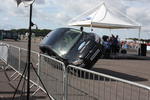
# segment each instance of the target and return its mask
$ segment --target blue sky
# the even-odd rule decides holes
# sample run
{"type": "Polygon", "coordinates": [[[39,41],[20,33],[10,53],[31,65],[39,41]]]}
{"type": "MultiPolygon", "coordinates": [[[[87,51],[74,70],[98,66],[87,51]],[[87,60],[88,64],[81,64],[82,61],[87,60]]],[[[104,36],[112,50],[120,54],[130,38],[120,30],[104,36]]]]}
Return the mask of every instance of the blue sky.
{"type": "MultiPolygon", "coordinates": [[[[42,28],[55,29],[55,28],[67,26],[68,21],[75,17],[79,15],[88,9],[92,8],[102,1],[100,0],[35,0],[35,2],[33,6],[33,22],[37,24],[39,28],[42,28]]],[[[142,38],[150,38],[150,1],[148,0],[105,0],[107,4],[118,9],[142,25],[142,38]]],[[[1,1],[0,6],[0,29],[11,29],[28,28],[29,12],[29,7],[24,7],[23,3],[18,7],[16,6],[16,2],[13,0],[0,0],[1,1]]],[[[116,34],[120,34],[121,39],[122,38],[129,37],[137,37],[138,35],[138,30],[111,30],[112,33],[116,34]]],[[[97,29],[94,31],[105,34],[111,34],[110,30],[102,29],[97,29]]]]}

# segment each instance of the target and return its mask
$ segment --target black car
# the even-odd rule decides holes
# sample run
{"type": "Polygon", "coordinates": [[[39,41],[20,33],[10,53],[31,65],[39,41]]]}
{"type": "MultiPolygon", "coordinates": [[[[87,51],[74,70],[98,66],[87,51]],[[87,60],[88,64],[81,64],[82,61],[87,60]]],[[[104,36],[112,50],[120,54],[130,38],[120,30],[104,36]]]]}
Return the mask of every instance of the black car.
{"type": "Polygon", "coordinates": [[[55,30],[50,32],[41,42],[40,45],[40,50],[44,53],[49,54],[47,55],[52,56],[64,62],[66,63],[64,64],[70,64],[81,67],[89,69],[93,66],[98,59],[101,54],[101,48],[100,39],[96,34],[92,33],[87,33],[76,29],[70,28],[59,28],[55,30]]]}

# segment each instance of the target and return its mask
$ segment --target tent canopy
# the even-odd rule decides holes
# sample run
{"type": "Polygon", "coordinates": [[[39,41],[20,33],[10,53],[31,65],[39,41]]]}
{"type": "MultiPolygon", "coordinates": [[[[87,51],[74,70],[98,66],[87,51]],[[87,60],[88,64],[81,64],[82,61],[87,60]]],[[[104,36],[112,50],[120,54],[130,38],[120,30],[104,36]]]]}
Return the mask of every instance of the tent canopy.
{"type": "Polygon", "coordinates": [[[136,28],[140,28],[142,26],[134,21],[135,20],[130,19],[130,18],[119,11],[115,9],[109,9],[103,1],[103,3],[90,10],[89,10],[86,12],[77,17],[72,19],[69,23],[69,25],[76,26],[92,27],[101,28],[115,29],[128,28],[132,28],[132,29],[136,28]]]}

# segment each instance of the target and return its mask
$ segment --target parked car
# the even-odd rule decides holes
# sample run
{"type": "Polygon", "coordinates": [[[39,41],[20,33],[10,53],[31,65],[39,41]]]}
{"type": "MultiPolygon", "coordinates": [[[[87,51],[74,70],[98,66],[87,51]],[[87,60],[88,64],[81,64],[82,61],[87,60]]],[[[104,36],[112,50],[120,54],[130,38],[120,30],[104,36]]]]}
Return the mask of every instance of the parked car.
{"type": "Polygon", "coordinates": [[[41,41],[40,46],[39,46],[42,53],[45,53],[62,61],[66,63],[64,64],[70,64],[81,67],[88,69],[93,68],[91,67],[95,64],[99,57],[101,53],[101,50],[100,37],[93,33],[87,33],[76,29],[70,28],[59,28],[57,29],[52,31],[41,41]]]}

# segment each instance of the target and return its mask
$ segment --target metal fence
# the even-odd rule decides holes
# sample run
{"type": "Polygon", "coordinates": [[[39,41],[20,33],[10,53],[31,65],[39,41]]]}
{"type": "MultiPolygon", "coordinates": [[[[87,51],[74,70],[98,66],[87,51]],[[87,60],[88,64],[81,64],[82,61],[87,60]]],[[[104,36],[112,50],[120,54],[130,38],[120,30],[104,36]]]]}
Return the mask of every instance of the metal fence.
{"type": "MultiPolygon", "coordinates": [[[[56,59],[46,55],[41,54],[37,52],[32,51],[31,54],[31,61],[33,64],[33,66],[40,77],[52,99],[59,100],[150,100],[150,87],[136,83],[118,78],[107,75],[93,71],[85,69],[70,65],[66,66],[65,67],[64,63],[56,59]]],[[[7,63],[12,69],[16,71],[12,76],[16,73],[19,75],[15,76],[22,75],[22,73],[26,65],[27,55],[27,50],[25,49],[10,45],[9,48],[8,55],[8,59],[7,63]]],[[[31,81],[33,84],[31,87],[34,85],[37,86],[37,90],[32,94],[34,94],[40,89],[41,89],[45,92],[44,88],[40,82],[38,78],[31,67],[31,81]]]]}
{"type": "Polygon", "coordinates": [[[9,45],[4,43],[0,43],[0,51],[1,55],[0,53],[0,58],[3,62],[7,63],[7,59],[8,55],[7,56],[8,52],[9,45]]]}
{"type": "Polygon", "coordinates": [[[88,70],[74,66],[70,65],[68,67],[68,85],[67,83],[68,89],[68,100],[150,100],[150,87],[136,83],[118,78],[107,75],[100,73],[88,70]]]}
{"type": "Polygon", "coordinates": [[[3,69],[7,66],[4,65],[7,64],[8,52],[8,48],[9,48],[8,44],[2,43],[0,41],[0,61],[1,59],[0,64],[1,62],[0,68],[3,69]]]}
{"type": "MultiPolygon", "coordinates": [[[[27,50],[22,48],[20,48],[20,61],[19,72],[22,74],[24,70],[27,65],[26,62],[27,64],[27,50]]],[[[39,60],[38,62],[39,53],[34,51],[31,51],[31,61],[33,66],[38,74],[39,74],[38,71],[38,66],[39,60]]],[[[30,67],[30,73],[31,77],[30,78],[34,83],[38,83],[38,77],[37,77],[35,72],[34,71],[32,67],[30,67]]]]}
{"type": "Polygon", "coordinates": [[[54,99],[59,100],[63,100],[64,97],[65,99],[64,94],[64,82],[65,76],[64,78],[65,67],[63,63],[55,59],[48,56],[44,55],[41,54],[40,59],[40,76],[45,86],[49,93],[50,94],[52,95],[54,99]]]}
{"type": "Polygon", "coordinates": [[[11,66],[14,70],[19,71],[20,69],[19,70],[20,66],[20,64],[19,66],[20,62],[20,58],[19,60],[20,56],[20,48],[18,47],[13,46],[9,46],[8,53],[7,64],[11,66]]]}

